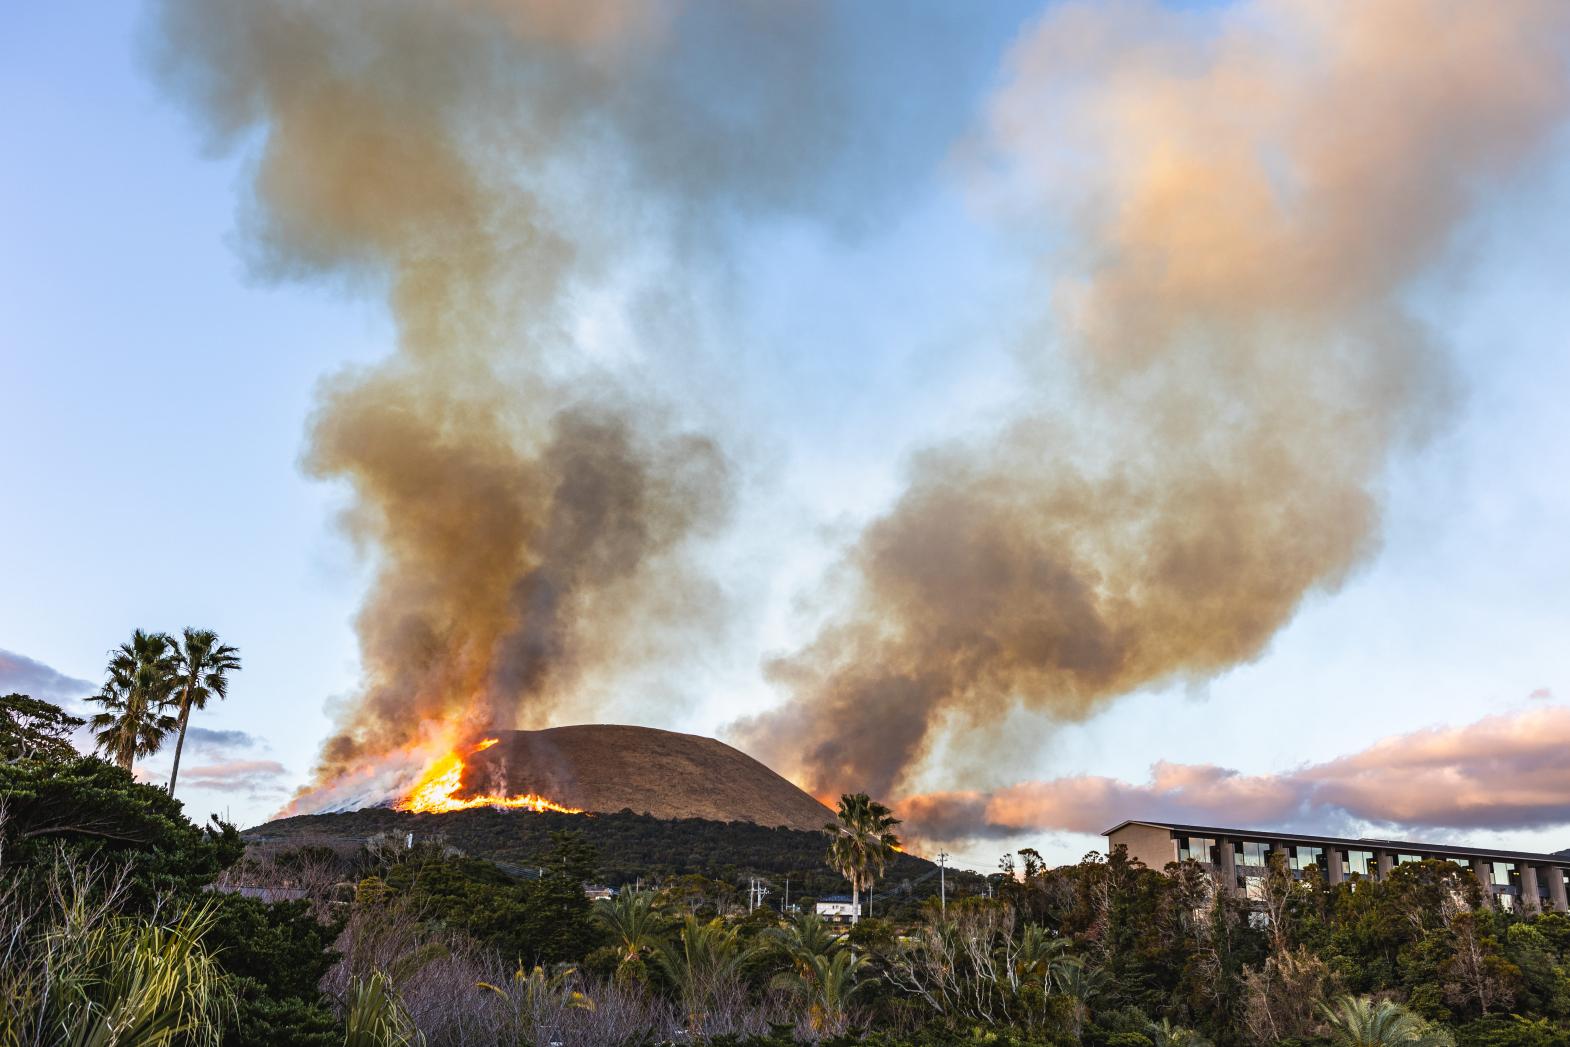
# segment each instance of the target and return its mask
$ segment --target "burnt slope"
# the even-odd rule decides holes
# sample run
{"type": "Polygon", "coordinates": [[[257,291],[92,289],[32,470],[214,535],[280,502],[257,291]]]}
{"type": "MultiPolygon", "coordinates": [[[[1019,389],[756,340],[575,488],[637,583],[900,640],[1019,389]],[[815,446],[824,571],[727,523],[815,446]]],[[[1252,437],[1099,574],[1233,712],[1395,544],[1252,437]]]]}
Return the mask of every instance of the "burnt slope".
{"type": "Polygon", "coordinates": [[[833,812],[783,777],[743,753],[712,738],[626,725],[576,725],[532,731],[497,732],[498,744],[469,758],[464,775],[465,792],[536,793],[560,804],[593,812],[631,811],[664,819],[696,818],[720,822],[750,822],[760,826],[818,830],[833,819],[833,812]]]}

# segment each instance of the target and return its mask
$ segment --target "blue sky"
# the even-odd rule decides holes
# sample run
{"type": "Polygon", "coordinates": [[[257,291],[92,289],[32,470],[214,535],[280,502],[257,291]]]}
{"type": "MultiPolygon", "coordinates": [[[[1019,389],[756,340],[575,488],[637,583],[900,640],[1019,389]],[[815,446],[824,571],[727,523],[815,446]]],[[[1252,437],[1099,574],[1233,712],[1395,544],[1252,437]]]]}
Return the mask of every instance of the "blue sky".
{"type": "MultiPolygon", "coordinates": [[[[341,367],[386,358],[397,333],[378,298],[310,282],[261,280],[248,270],[236,219],[249,194],[244,155],[211,156],[188,116],[151,82],[138,55],[145,15],[136,6],[59,3],[15,12],[0,45],[0,130],[12,161],[0,166],[0,393],[5,449],[0,456],[0,647],[86,681],[98,681],[107,650],[137,628],[211,627],[243,650],[245,666],[226,702],[202,715],[201,726],[253,738],[212,738],[187,763],[277,763],[284,771],[194,787],[184,796],[193,816],[216,810],[249,825],[273,812],[307,773],[360,673],[353,619],[372,574],[334,527],[346,491],[303,475],[298,465],[319,381],[341,367]]],[[[1480,202],[1451,255],[1437,257],[1406,293],[1454,362],[1457,405],[1430,444],[1394,457],[1379,482],[1387,492],[1379,549],[1338,592],[1311,596],[1260,657],[1202,684],[1151,687],[1115,701],[1084,723],[1061,727],[1022,712],[1008,779],[1097,774],[1139,783],[1156,761],[1214,764],[1261,776],[1357,751],[1383,737],[1546,705],[1564,706],[1570,693],[1570,435],[1566,429],[1570,169],[1563,135],[1524,175],[1480,202]]],[[[985,428],[1020,380],[1010,348],[1022,322],[1010,305],[1037,276],[1019,263],[1018,231],[989,222],[952,162],[967,124],[979,119],[1028,8],[1001,8],[952,46],[955,141],[932,150],[891,217],[849,237],[789,219],[759,219],[738,233],[732,285],[703,343],[686,392],[725,422],[748,477],[734,523],[711,554],[742,600],[721,646],[695,652],[679,699],[629,714],[653,726],[711,733],[780,699],[759,668],[761,657],[798,647],[820,616],[818,580],[863,523],[898,497],[910,453],[936,439],[985,428]]],[[[1050,857],[1070,861],[1096,842],[1084,833],[1046,830],[1028,836],[1050,857]]],[[[1570,846],[1570,826],[1496,833],[1520,847],[1570,846]]],[[[981,866],[1003,844],[989,840],[966,854],[981,866]]],[[[1007,785],[930,780],[933,789],[1007,785]]]]}

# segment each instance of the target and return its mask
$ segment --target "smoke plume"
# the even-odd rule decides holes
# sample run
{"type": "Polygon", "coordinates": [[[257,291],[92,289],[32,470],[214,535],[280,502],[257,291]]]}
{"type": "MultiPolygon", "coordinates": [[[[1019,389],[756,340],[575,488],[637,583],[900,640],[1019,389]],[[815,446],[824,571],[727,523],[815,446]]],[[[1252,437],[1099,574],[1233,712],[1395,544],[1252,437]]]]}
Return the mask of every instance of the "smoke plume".
{"type": "Polygon", "coordinates": [[[1511,176],[1565,114],[1567,9],[1550,1],[1481,5],[1435,0],[1378,3],[1261,0],[1193,14],[1141,3],[1059,5],[1017,42],[981,133],[965,152],[985,203],[1053,252],[1042,260],[1041,335],[1019,351],[1035,382],[993,438],[935,447],[912,461],[907,489],[845,555],[854,598],[811,644],[770,666],[790,697],[781,710],[739,726],[741,738],[823,796],[850,787],[896,795],[932,759],[978,766],[1002,743],[996,727],[1016,707],[1077,721],[1134,688],[1202,678],[1258,656],[1309,594],[1338,587],[1378,543],[1381,475],[1394,453],[1432,431],[1448,395],[1443,352],[1406,305],[1413,281],[1449,247],[1480,186],[1511,176]]]}
{"type": "Polygon", "coordinates": [[[1214,765],[1154,764],[1146,784],[1088,775],[1019,783],[998,790],[925,794],[907,798],[902,809],[915,836],[932,841],[949,841],[1057,830],[1096,834],[1129,817],[1205,825],[1290,826],[1300,831],[1345,832],[1369,823],[1386,826],[1449,829],[1540,829],[1564,824],[1570,817],[1570,767],[1561,757],[1570,743],[1570,709],[1558,706],[1492,716],[1459,728],[1431,728],[1382,740],[1359,752],[1277,774],[1250,775],[1214,765]]]}
{"type": "Polygon", "coordinates": [[[345,528],[376,566],[375,581],[358,619],[364,681],[323,750],[317,781],[331,782],[401,748],[497,727],[533,727],[557,717],[593,718],[592,681],[698,643],[724,615],[718,588],[699,566],[698,544],[726,521],[736,468],[697,407],[684,413],[652,391],[679,383],[680,354],[662,356],[670,332],[641,331],[639,344],[596,353],[575,325],[586,298],[620,286],[679,303],[694,289],[669,286],[696,268],[738,215],[798,216],[857,221],[872,190],[859,173],[889,160],[865,119],[888,99],[839,104],[854,67],[840,15],[824,4],[725,3],[703,9],[582,0],[425,2],[421,0],[164,0],[154,24],[155,63],[165,84],[196,113],[215,150],[239,150],[250,159],[251,194],[241,219],[252,266],[264,276],[324,280],[386,295],[397,323],[398,350],[382,364],[338,374],[323,385],[303,461],[308,472],[349,488],[345,528]]]}

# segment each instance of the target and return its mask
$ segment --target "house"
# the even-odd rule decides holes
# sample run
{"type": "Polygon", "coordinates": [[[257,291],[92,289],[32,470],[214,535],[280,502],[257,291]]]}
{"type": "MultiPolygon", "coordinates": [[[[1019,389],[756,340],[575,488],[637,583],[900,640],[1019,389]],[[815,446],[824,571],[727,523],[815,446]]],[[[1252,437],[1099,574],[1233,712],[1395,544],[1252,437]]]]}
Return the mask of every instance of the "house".
{"type": "Polygon", "coordinates": [[[853,901],[850,895],[830,895],[819,898],[815,905],[815,911],[818,916],[831,920],[850,920],[859,915],[859,907],[853,901]]]}
{"type": "Polygon", "coordinates": [[[616,888],[597,884],[584,884],[584,894],[590,901],[609,900],[615,898],[618,892],[616,888]]]}

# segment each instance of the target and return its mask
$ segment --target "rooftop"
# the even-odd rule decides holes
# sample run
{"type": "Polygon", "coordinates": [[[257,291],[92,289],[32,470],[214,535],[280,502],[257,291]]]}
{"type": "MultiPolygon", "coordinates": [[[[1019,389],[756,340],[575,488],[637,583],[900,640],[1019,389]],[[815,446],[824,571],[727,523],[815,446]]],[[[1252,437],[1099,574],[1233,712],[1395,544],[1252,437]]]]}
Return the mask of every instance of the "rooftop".
{"type": "Polygon", "coordinates": [[[1194,825],[1138,819],[1128,819],[1100,834],[1108,836],[1130,825],[1142,825],[1175,831],[1188,835],[1207,837],[1236,837],[1260,840],[1279,840],[1346,848],[1390,850],[1411,853],[1425,853],[1455,857],[1475,857],[1563,865],[1570,856],[1570,849],[1553,853],[1522,852],[1486,847],[1461,846],[1372,838],[1346,838],[1273,830],[1263,830],[1194,825]]]}

